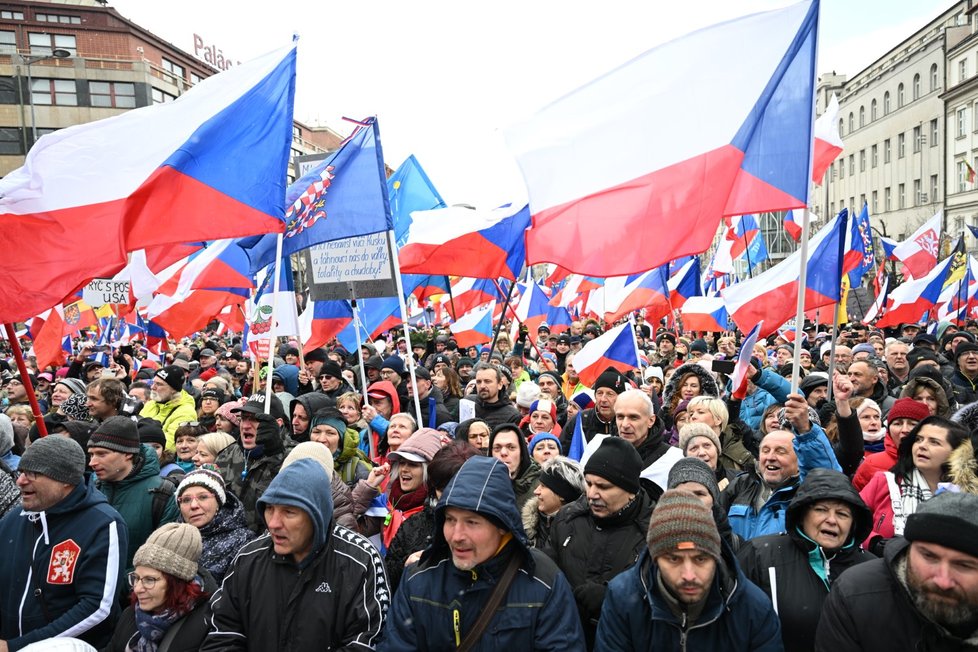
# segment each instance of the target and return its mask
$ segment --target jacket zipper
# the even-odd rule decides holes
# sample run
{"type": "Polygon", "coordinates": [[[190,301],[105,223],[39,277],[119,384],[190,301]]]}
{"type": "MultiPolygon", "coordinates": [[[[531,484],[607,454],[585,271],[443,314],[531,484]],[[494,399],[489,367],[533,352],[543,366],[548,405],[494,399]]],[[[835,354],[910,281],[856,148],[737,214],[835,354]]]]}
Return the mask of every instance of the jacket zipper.
{"type": "Polygon", "coordinates": [[[453,609],[453,625],[455,641],[456,649],[460,646],[461,641],[460,632],[460,613],[458,609],[453,609]]]}

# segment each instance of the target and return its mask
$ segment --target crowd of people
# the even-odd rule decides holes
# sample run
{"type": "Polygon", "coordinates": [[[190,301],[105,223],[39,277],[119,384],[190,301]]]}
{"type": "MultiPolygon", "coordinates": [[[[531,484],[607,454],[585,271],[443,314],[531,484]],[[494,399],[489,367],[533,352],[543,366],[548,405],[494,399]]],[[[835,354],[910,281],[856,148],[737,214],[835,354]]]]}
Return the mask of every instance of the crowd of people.
{"type": "Polygon", "coordinates": [[[740,333],[689,333],[644,323],[638,314],[633,324],[644,367],[628,371],[609,367],[588,387],[575,370],[575,354],[605,329],[598,321],[576,322],[559,334],[521,329],[513,342],[503,331],[492,345],[460,349],[451,335],[430,330],[399,338],[396,331],[351,353],[336,344],[302,353],[299,341],[280,341],[272,367],[255,368],[236,337],[205,332],[176,343],[160,361],[129,345],[100,356],[84,337],[63,366],[19,372],[10,355],[1,360],[3,413],[0,417],[0,578],[0,651],[44,648],[73,638],[77,648],[118,651],[375,649],[382,650],[968,650],[978,646],[978,324],[907,324],[888,333],[853,323],[833,335],[806,323],[799,369],[793,367],[794,344],[777,335],[754,345],[744,398],[734,398],[730,363],[741,349],[740,333]]]}

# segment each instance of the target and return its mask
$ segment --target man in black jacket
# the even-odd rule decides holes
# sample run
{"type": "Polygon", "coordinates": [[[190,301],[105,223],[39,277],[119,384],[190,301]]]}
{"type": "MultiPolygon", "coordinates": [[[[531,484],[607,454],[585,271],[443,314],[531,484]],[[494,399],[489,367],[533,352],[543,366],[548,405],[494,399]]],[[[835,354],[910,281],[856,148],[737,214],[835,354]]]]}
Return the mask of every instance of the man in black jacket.
{"type": "Polygon", "coordinates": [[[325,469],[314,459],[299,459],[280,472],[257,503],[269,532],[243,547],[231,565],[221,587],[212,597],[210,631],[201,651],[252,650],[373,649],[379,640],[391,598],[381,557],[366,539],[354,532],[334,524],[330,480],[325,469]]]}
{"type": "Polygon", "coordinates": [[[634,446],[620,437],[607,437],[585,463],[584,475],[587,488],[585,496],[561,509],[552,526],[549,546],[545,551],[565,574],[572,587],[589,649],[593,649],[593,642],[608,582],[617,575],[633,565],[646,545],[646,539],[653,503],[639,483],[642,461],[634,446]]]}
{"type": "MultiPolygon", "coordinates": [[[[631,386],[629,382],[619,370],[609,366],[597,379],[593,386],[595,407],[582,411],[579,415],[585,443],[589,442],[596,434],[618,435],[616,423],[614,406],[619,395],[631,386]]],[[[565,425],[561,435],[561,445],[565,455],[569,452],[575,428],[573,422],[565,425]]]]}
{"type": "Polygon", "coordinates": [[[494,365],[486,363],[481,363],[475,368],[476,389],[477,395],[465,397],[474,401],[476,406],[476,417],[484,421],[493,428],[504,423],[519,424],[521,417],[517,409],[503,393],[503,375],[500,369],[494,365]]]}
{"type": "Polygon", "coordinates": [[[633,445],[641,458],[643,467],[641,474],[643,487],[653,501],[657,500],[667,487],[669,471],[674,463],[684,456],[681,450],[666,443],[662,437],[662,425],[655,415],[652,401],[644,391],[630,388],[619,395],[614,405],[617,429],[620,437],[633,445]]]}
{"type": "Polygon", "coordinates": [[[815,649],[836,652],[864,650],[966,650],[978,647],[978,495],[944,492],[923,503],[907,520],[903,539],[894,539],[886,546],[884,557],[850,569],[835,583],[824,606],[817,630],[815,649]]]}

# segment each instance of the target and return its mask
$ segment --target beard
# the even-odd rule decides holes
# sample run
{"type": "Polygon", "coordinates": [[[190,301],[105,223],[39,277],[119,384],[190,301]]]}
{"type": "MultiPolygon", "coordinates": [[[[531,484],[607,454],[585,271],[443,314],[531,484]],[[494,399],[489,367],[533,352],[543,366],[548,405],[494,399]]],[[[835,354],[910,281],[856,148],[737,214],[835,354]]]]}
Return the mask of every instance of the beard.
{"type": "Polygon", "coordinates": [[[969,597],[967,593],[959,588],[941,589],[923,580],[916,575],[911,565],[907,564],[907,582],[911,592],[914,604],[926,618],[944,626],[953,627],[975,622],[978,611],[978,602],[969,597]]]}

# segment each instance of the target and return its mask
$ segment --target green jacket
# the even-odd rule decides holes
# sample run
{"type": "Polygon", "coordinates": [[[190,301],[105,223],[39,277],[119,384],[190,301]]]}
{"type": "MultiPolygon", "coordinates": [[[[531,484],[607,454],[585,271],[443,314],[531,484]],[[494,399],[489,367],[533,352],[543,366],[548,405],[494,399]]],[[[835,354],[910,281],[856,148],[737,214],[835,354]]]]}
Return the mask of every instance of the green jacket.
{"type": "Polygon", "coordinates": [[[142,453],[134,458],[135,464],[130,475],[122,480],[113,482],[97,482],[96,486],[105,496],[109,503],[122,517],[128,529],[128,549],[126,553],[126,566],[127,572],[132,570],[132,560],[136,551],[146,540],[151,533],[160,526],[177,520],[179,512],[175,499],[171,495],[167,501],[158,522],[154,522],[152,505],[155,494],[164,482],[160,475],[160,468],[156,454],[147,444],[141,444],[142,453]]]}
{"type": "Polygon", "coordinates": [[[354,487],[360,479],[366,480],[372,467],[364,453],[359,449],[360,435],[356,429],[347,428],[344,435],[342,450],[334,457],[334,469],[348,486],[354,487]]]}
{"type": "Polygon", "coordinates": [[[166,450],[175,452],[175,433],[181,423],[197,421],[197,413],[195,399],[185,390],[181,390],[177,396],[168,402],[162,404],[151,400],[146,403],[140,413],[140,417],[147,417],[159,421],[162,425],[166,439],[166,450]]]}

